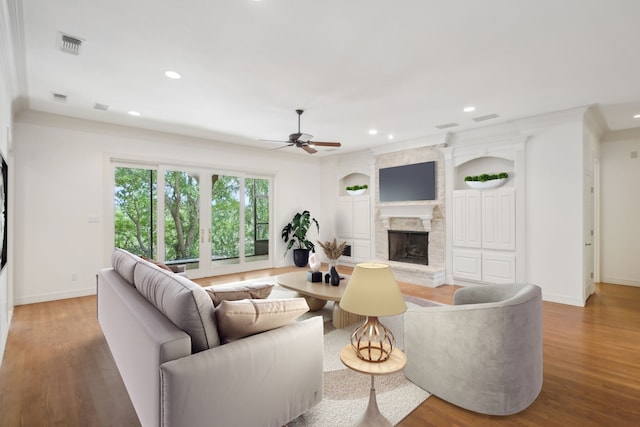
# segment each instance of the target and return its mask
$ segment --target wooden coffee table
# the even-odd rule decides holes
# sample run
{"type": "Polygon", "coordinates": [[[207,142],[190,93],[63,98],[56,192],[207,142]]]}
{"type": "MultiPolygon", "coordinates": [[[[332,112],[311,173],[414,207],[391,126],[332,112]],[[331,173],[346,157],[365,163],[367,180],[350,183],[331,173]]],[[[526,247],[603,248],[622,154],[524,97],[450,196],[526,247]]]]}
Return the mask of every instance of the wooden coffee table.
{"type": "Polygon", "coordinates": [[[365,319],[365,317],[344,311],[339,306],[339,302],[348,284],[349,276],[344,274],[339,286],[335,286],[321,282],[307,282],[307,271],[298,271],[279,275],[275,277],[276,282],[281,286],[290,290],[297,291],[307,302],[311,311],[317,311],[321,309],[326,305],[327,301],[333,301],[332,320],[333,326],[339,329],[365,319]]]}

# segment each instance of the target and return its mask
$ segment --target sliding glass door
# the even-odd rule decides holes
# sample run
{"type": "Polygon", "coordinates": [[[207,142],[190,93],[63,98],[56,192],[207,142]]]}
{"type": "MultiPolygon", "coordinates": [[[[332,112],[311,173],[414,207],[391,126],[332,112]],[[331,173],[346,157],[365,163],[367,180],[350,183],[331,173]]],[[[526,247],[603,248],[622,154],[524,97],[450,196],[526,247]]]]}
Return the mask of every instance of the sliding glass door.
{"type": "Polygon", "coordinates": [[[267,177],[248,177],[241,173],[218,173],[211,170],[159,166],[151,168],[124,166],[115,167],[114,230],[115,246],[121,247],[139,255],[160,260],[167,264],[185,265],[190,277],[201,277],[267,267],[271,267],[270,246],[271,179],[267,177]]]}

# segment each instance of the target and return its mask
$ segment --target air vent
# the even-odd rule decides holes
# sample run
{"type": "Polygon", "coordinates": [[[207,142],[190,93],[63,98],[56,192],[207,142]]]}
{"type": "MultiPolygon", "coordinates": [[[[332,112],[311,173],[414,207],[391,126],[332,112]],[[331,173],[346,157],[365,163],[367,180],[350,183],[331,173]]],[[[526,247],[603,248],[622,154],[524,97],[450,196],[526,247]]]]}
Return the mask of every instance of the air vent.
{"type": "Polygon", "coordinates": [[[97,103],[96,103],[94,107],[94,109],[104,111],[109,111],[110,107],[111,106],[103,104],[97,103]]]}
{"type": "Polygon", "coordinates": [[[83,40],[79,38],[65,34],[59,32],[59,46],[61,51],[67,53],[75,55],[79,55],[81,46],[82,46],[83,40]]]}
{"type": "Polygon", "coordinates": [[[435,126],[438,129],[445,129],[454,127],[459,126],[458,123],[451,122],[453,123],[448,123],[435,126]]]}
{"type": "Polygon", "coordinates": [[[498,118],[498,115],[496,114],[491,114],[483,116],[482,116],[471,119],[476,122],[479,122],[493,119],[498,118]]]}
{"type": "Polygon", "coordinates": [[[52,96],[52,100],[59,103],[66,103],[67,97],[66,95],[58,93],[52,93],[51,96],[52,96]]]}

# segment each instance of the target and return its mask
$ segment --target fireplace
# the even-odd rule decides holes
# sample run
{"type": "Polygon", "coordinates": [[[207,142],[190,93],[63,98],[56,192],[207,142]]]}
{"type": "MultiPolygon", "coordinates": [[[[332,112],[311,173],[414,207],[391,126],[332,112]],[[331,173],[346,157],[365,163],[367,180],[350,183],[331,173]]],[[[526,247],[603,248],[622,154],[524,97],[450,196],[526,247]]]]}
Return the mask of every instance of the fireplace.
{"type": "Polygon", "coordinates": [[[428,265],[428,253],[429,233],[421,231],[400,231],[388,230],[388,246],[389,250],[388,259],[392,261],[417,264],[428,265]]]}

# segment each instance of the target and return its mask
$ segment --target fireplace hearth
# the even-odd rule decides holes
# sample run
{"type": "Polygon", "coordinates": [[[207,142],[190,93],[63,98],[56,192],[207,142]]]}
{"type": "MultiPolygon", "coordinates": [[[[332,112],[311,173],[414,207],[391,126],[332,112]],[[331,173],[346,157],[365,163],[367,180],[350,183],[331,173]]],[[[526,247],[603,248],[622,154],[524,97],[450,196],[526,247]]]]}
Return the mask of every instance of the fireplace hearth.
{"type": "Polygon", "coordinates": [[[405,231],[400,231],[388,230],[388,246],[389,250],[388,259],[392,261],[425,265],[429,265],[428,258],[429,232],[405,231]]]}

